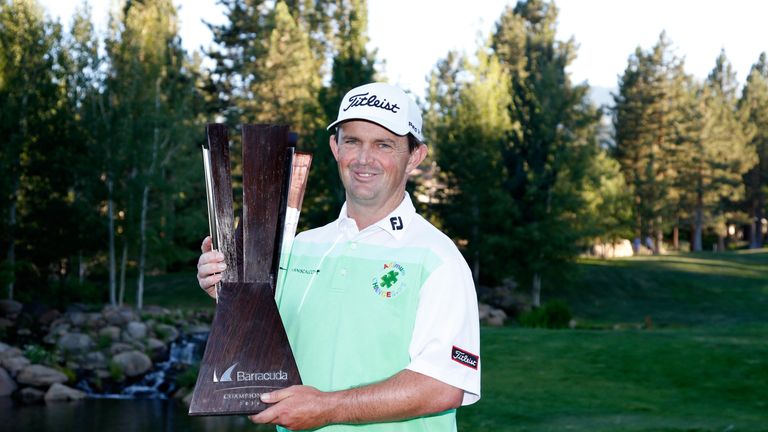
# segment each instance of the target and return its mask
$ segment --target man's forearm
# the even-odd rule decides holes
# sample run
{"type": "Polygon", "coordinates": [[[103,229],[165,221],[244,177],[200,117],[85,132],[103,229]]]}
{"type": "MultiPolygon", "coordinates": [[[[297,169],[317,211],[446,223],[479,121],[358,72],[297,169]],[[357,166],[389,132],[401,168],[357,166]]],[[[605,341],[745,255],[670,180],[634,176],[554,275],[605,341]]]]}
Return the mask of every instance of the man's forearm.
{"type": "Polygon", "coordinates": [[[463,390],[457,388],[425,375],[408,370],[404,370],[381,382],[347,390],[332,392],[321,392],[309,386],[296,386],[274,392],[263,398],[264,402],[275,404],[252,418],[253,422],[278,424],[293,429],[308,429],[330,424],[371,423],[401,420],[440,412],[460,406],[463,398],[463,390]]]}

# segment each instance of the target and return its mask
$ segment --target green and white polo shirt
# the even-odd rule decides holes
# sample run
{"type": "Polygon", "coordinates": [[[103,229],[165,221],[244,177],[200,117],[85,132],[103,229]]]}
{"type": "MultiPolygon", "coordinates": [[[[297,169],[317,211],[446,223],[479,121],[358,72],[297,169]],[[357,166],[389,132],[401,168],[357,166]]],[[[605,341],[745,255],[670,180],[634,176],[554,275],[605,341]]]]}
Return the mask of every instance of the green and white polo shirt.
{"type": "MultiPolygon", "coordinates": [[[[382,381],[406,368],[434,378],[464,390],[463,405],[475,403],[480,396],[479,326],[476,293],[469,268],[452,241],[415,212],[407,193],[400,206],[381,221],[359,232],[354,220],[347,218],[346,203],[337,220],[323,227],[302,233],[295,237],[289,258],[281,270],[276,300],[304,383],[325,391],[342,390],[382,381]]],[[[412,431],[455,431],[455,410],[439,414],[400,422],[363,425],[331,425],[321,430],[412,431]]]]}

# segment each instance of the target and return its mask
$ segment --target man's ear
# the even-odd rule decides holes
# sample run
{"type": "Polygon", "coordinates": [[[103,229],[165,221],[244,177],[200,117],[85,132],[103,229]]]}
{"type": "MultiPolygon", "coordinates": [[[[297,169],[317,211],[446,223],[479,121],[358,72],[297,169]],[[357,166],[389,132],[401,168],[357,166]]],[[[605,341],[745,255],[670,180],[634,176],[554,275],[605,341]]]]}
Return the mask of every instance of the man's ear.
{"type": "Polygon", "coordinates": [[[410,173],[414,169],[424,160],[428,153],[428,149],[425,144],[421,144],[410,154],[409,161],[407,167],[407,172],[410,173]]]}
{"type": "Polygon", "coordinates": [[[334,133],[330,135],[329,140],[329,145],[335,159],[336,160],[338,161],[338,145],[336,141],[336,134],[334,133]]]}

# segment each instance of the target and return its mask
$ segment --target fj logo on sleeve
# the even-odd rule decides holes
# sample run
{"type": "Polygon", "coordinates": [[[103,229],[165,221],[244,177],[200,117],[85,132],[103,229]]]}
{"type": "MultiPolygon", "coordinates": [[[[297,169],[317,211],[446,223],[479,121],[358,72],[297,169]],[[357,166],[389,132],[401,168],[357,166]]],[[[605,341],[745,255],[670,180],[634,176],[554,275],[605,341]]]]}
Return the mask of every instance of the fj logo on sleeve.
{"type": "Polygon", "coordinates": [[[479,356],[471,353],[455,346],[452,346],[452,360],[471,368],[477,370],[479,362],[479,356]]]}

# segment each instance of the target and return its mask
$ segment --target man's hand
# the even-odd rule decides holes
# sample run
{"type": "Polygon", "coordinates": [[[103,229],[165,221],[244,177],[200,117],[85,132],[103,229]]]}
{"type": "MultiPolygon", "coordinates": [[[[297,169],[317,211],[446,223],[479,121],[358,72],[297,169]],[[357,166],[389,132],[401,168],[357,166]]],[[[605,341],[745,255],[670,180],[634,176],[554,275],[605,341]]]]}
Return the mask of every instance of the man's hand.
{"type": "Polygon", "coordinates": [[[201,247],[202,253],[198,261],[197,268],[197,278],[200,286],[211,298],[216,298],[216,292],[215,285],[222,280],[222,273],[226,268],[224,261],[224,256],[221,252],[212,250],[212,241],[210,235],[203,240],[201,247]]]}
{"type": "Polygon", "coordinates": [[[313,387],[297,385],[269,393],[263,394],[261,398],[264,403],[275,404],[258,414],[249,418],[255,423],[280,425],[292,430],[301,430],[317,428],[328,424],[332,417],[334,394],[322,392],[313,387]]]}

